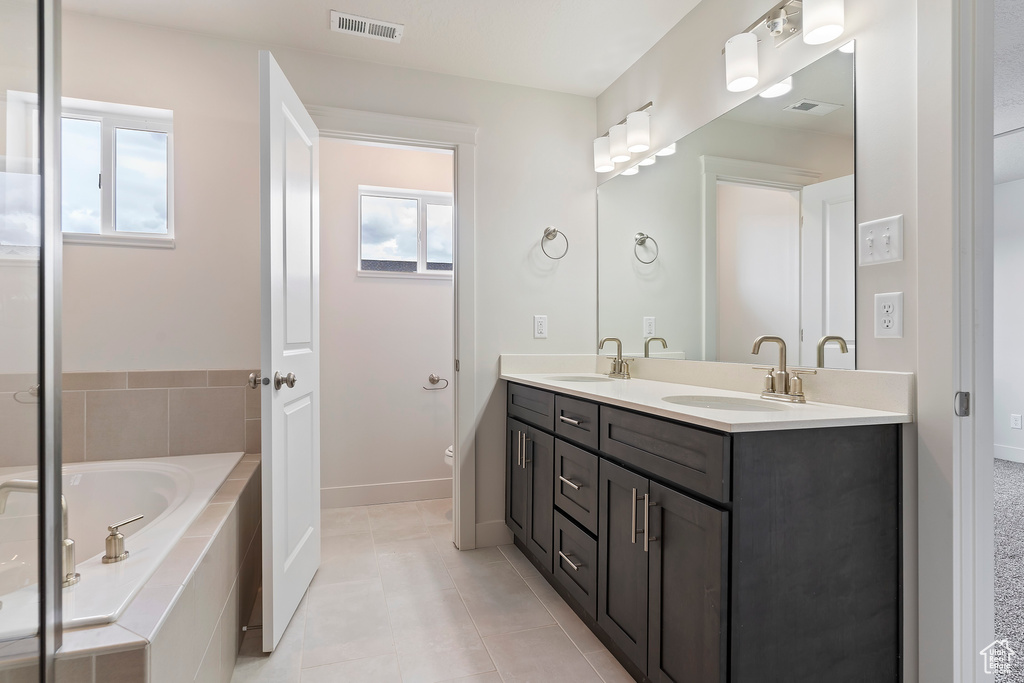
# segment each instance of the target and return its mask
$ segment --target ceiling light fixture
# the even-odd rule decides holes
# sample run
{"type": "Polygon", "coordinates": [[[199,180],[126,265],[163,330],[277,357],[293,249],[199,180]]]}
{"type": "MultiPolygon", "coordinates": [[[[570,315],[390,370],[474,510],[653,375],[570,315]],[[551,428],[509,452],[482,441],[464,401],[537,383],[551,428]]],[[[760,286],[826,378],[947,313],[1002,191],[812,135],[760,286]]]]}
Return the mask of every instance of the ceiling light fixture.
{"type": "Polygon", "coordinates": [[[793,89],[793,80],[791,76],[771,86],[759,94],[762,98],[770,99],[779,97],[788,93],[793,89]]]}
{"type": "Polygon", "coordinates": [[[652,155],[640,161],[638,165],[641,166],[649,166],[655,164],[657,159],[657,155],[652,155]]]}
{"type": "Polygon", "coordinates": [[[640,110],[630,113],[626,118],[626,128],[627,148],[630,153],[641,153],[650,150],[650,114],[648,110],[640,110]]]}
{"type": "Polygon", "coordinates": [[[636,175],[639,171],[639,166],[635,165],[622,171],[620,175],[629,176],[636,175]]]}
{"type": "Polygon", "coordinates": [[[817,45],[830,42],[841,36],[845,29],[844,8],[844,0],[804,0],[803,7],[803,39],[806,44],[817,45]]]}
{"type": "Polygon", "coordinates": [[[672,143],[656,153],[656,156],[668,156],[676,153],[676,143],[674,142],[672,143]]]}
{"type": "Polygon", "coordinates": [[[838,48],[841,53],[851,54],[855,53],[855,41],[852,40],[838,48]]]}
{"type": "Polygon", "coordinates": [[[608,172],[614,170],[614,164],[611,160],[610,153],[610,140],[608,136],[602,136],[594,140],[594,164],[595,172],[600,173],[608,172]]]}
{"type": "Polygon", "coordinates": [[[621,123],[611,127],[609,130],[611,162],[618,163],[628,161],[630,156],[627,146],[626,127],[626,123],[621,123]]]}
{"type": "Polygon", "coordinates": [[[727,89],[731,92],[744,92],[756,86],[758,82],[758,37],[752,33],[741,33],[729,39],[725,46],[726,72],[727,89]]]}

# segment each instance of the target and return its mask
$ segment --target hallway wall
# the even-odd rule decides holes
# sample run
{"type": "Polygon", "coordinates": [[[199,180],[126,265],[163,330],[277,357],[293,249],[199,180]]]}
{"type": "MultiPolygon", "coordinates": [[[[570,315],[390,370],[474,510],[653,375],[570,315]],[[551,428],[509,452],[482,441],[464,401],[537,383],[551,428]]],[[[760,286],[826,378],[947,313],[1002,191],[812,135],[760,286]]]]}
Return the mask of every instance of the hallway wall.
{"type": "Polygon", "coordinates": [[[1024,430],[1010,428],[1010,414],[1024,414],[1024,350],[1021,345],[1024,338],[1024,318],[1021,314],[1021,297],[1024,291],[1024,186],[1024,179],[995,186],[994,242],[994,359],[994,413],[995,457],[1024,463],[1024,430]]]}

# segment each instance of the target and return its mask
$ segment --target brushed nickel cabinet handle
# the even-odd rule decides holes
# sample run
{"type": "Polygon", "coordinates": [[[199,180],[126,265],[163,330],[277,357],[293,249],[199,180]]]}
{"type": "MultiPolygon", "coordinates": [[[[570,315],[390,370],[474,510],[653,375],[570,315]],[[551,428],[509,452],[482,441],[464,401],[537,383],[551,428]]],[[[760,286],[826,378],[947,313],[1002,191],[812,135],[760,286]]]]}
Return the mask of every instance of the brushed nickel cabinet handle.
{"type": "Polygon", "coordinates": [[[561,475],[560,474],[559,480],[576,490],[581,490],[582,486],[577,484],[561,475]]]}
{"type": "Polygon", "coordinates": [[[636,544],[636,513],[637,493],[637,489],[633,487],[632,492],[631,524],[631,543],[636,544]]]}
{"type": "Polygon", "coordinates": [[[559,420],[564,423],[577,427],[581,427],[581,421],[576,420],[565,416],[560,414],[559,420]]]}
{"type": "Polygon", "coordinates": [[[526,469],[527,464],[533,461],[527,457],[530,441],[529,437],[524,434],[523,464],[523,468],[526,469]]]}
{"type": "Polygon", "coordinates": [[[573,571],[578,571],[584,564],[577,564],[572,561],[566,554],[559,550],[559,557],[564,560],[571,567],[573,571]]]}

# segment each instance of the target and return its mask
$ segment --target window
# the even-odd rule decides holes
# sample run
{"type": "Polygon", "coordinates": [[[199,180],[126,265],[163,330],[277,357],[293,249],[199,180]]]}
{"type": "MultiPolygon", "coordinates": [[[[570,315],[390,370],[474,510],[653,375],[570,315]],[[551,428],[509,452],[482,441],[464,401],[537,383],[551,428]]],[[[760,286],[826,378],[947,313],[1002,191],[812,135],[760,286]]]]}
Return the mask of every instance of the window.
{"type": "Polygon", "coordinates": [[[450,277],[453,269],[453,197],[451,193],[444,193],[360,186],[359,191],[360,258],[359,269],[361,273],[384,275],[403,273],[423,276],[450,277]]]}

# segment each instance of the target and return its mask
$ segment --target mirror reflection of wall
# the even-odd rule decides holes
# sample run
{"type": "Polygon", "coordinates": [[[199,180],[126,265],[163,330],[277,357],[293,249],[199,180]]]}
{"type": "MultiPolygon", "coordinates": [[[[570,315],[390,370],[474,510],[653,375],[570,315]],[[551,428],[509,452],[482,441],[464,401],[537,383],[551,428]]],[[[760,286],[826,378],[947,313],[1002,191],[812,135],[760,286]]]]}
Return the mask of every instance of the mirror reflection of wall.
{"type": "Polygon", "coordinates": [[[652,345],[650,357],[754,363],[774,363],[774,357],[761,359],[750,353],[754,337],[766,333],[786,338],[791,365],[815,366],[818,339],[827,334],[844,338],[850,353],[840,354],[837,342],[826,346],[825,367],[854,368],[855,351],[854,87],[852,54],[833,52],[793,75],[793,90],[778,98],[755,97],[677,142],[675,155],[661,157],[632,176],[617,176],[599,186],[599,336],[620,337],[627,355],[641,356],[646,337],[665,337],[669,348],[652,345]],[[658,241],[637,246],[634,237],[641,231],[658,241]]]}

